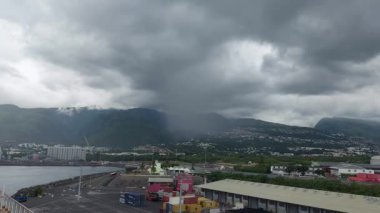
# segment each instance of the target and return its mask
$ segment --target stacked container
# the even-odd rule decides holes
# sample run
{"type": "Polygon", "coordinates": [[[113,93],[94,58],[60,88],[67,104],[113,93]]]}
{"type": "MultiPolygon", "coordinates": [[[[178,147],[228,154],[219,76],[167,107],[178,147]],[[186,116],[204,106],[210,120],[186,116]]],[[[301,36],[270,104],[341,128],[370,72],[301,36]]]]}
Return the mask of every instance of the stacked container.
{"type": "MultiPolygon", "coordinates": [[[[145,196],[143,194],[134,192],[127,192],[125,193],[124,194],[124,203],[132,206],[139,207],[145,206],[145,196]]],[[[122,197],[122,195],[120,199],[121,201],[122,197]]]]}
{"type": "MultiPolygon", "coordinates": [[[[184,213],[216,213],[220,211],[218,202],[210,200],[206,198],[202,197],[197,197],[194,195],[186,195],[182,197],[182,204],[181,211],[184,213]]],[[[180,200],[178,196],[176,197],[168,197],[168,201],[163,203],[162,207],[159,212],[172,213],[178,213],[179,211],[180,204],[180,200]]]]}

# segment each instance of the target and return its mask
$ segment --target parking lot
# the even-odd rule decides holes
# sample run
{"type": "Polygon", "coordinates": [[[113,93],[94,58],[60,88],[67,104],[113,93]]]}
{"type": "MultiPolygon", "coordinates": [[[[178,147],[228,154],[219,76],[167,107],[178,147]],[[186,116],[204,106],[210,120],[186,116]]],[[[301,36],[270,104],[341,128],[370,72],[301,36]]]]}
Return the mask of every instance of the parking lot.
{"type": "Polygon", "coordinates": [[[94,213],[109,212],[113,212],[117,213],[122,212],[132,212],[151,213],[159,212],[161,202],[152,202],[146,201],[145,207],[137,208],[124,204],[120,203],[119,200],[120,193],[124,191],[131,191],[145,193],[141,185],[146,183],[145,181],[146,177],[133,177],[129,178],[124,175],[120,175],[115,178],[106,175],[83,183],[84,188],[82,189],[80,199],[77,195],[77,184],[75,183],[46,190],[44,196],[40,198],[30,198],[25,204],[27,207],[32,209],[35,213],[50,212],[60,213],[66,212],[79,213],[90,212],[94,213]],[[103,183],[107,183],[106,187],[103,183]]]}

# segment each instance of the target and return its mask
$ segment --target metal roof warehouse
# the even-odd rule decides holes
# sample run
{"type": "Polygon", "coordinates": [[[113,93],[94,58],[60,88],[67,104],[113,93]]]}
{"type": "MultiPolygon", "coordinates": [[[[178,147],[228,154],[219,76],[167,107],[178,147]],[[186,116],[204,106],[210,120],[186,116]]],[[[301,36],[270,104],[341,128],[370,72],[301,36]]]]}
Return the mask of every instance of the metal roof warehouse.
{"type": "Polygon", "coordinates": [[[161,178],[163,177],[159,178],[150,178],[152,177],[148,178],[148,182],[151,183],[171,183],[173,182],[173,178],[161,178]]]}
{"type": "Polygon", "coordinates": [[[309,212],[313,213],[316,212],[341,212],[380,213],[380,198],[376,197],[371,197],[358,195],[317,190],[284,186],[244,181],[226,179],[223,180],[201,185],[198,186],[205,192],[205,196],[210,199],[217,200],[222,203],[228,205],[233,205],[238,202],[243,203],[245,207],[254,208],[261,208],[268,211],[277,212],[309,212]]]}

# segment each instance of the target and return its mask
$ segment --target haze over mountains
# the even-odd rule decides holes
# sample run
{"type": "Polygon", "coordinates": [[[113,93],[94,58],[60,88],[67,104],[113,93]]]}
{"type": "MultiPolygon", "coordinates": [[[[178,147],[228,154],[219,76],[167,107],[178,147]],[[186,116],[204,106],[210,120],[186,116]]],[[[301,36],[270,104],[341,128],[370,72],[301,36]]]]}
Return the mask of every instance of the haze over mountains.
{"type": "Polygon", "coordinates": [[[342,133],[348,136],[353,136],[362,137],[375,140],[380,140],[380,122],[358,119],[345,118],[341,118],[337,117],[338,118],[324,118],[319,121],[315,126],[315,128],[321,130],[332,133],[342,133]]]}
{"type": "Polygon", "coordinates": [[[379,139],[380,123],[360,120],[337,118],[323,119],[313,128],[291,126],[252,119],[232,119],[223,117],[217,114],[179,115],[169,115],[165,113],[150,109],[138,108],[126,110],[110,109],[70,108],[31,108],[26,109],[11,105],[0,105],[0,142],[31,142],[53,144],[74,144],[85,145],[84,137],[87,137],[91,145],[125,148],[141,144],[148,144],[169,143],[174,142],[179,136],[180,138],[205,134],[219,134],[238,129],[247,129],[267,134],[284,134],[304,138],[316,138],[325,137],[327,133],[343,133],[350,136],[359,136],[371,139],[379,139]]]}

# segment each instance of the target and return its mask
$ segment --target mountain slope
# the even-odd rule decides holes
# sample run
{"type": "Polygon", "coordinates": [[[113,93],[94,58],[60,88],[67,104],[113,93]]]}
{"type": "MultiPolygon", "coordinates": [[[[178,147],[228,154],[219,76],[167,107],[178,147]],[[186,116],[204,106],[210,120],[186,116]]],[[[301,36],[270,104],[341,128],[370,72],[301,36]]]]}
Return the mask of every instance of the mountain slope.
{"type": "Polygon", "coordinates": [[[0,142],[30,142],[50,144],[72,144],[85,145],[84,137],[86,136],[91,145],[104,146],[119,148],[126,148],[142,144],[153,144],[170,143],[180,139],[201,136],[208,136],[212,135],[228,139],[232,137],[240,137],[242,132],[249,135],[255,135],[280,136],[305,139],[327,139],[332,137],[319,129],[303,127],[291,126],[263,121],[254,119],[230,119],[214,113],[208,114],[177,115],[163,113],[155,110],[139,108],[126,110],[108,109],[72,108],[44,108],[26,109],[11,105],[0,105],[0,142]]]}
{"type": "Polygon", "coordinates": [[[170,142],[171,138],[167,126],[165,116],[158,111],[146,109],[116,110],[113,109],[101,110],[82,108],[67,108],[63,110],[54,108],[48,109],[41,108],[33,109],[25,109],[10,105],[0,105],[0,141],[31,142],[53,144],[85,144],[83,136],[87,137],[91,145],[107,146],[124,148],[133,145],[148,143],[154,144],[157,143],[170,142]]]}
{"type": "Polygon", "coordinates": [[[348,136],[352,136],[363,137],[376,140],[380,140],[380,122],[373,121],[367,120],[356,119],[344,118],[322,118],[315,126],[316,129],[324,131],[331,133],[343,133],[348,136]]]}

